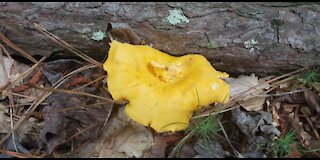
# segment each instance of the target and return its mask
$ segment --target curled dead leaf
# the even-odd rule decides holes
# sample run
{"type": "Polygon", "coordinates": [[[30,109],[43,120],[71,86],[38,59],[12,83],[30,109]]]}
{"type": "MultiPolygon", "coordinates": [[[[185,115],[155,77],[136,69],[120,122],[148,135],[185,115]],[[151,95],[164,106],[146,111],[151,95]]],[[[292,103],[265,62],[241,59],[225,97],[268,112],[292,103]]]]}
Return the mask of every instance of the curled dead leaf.
{"type": "Polygon", "coordinates": [[[318,114],[320,111],[320,97],[312,91],[310,90],[305,90],[304,93],[304,97],[309,106],[316,110],[318,114]]]}

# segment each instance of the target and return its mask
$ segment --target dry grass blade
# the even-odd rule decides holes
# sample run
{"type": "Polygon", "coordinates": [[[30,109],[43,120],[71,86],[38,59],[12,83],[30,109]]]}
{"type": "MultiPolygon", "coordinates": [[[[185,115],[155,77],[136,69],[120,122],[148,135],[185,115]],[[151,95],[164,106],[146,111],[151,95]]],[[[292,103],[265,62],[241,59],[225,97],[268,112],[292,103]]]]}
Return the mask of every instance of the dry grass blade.
{"type": "Polygon", "coordinates": [[[113,109],[113,105],[111,105],[111,108],[109,112],[103,125],[104,127],[106,125],[111,115],[113,109]]]}
{"type": "Polygon", "coordinates": [[[183,136],[185,137],[178,142],[178,143],[173,149],[170,153],[167,158],[174,158],[176,153],[177,153],[177,152],[182,146],[182,145],[186,143],[186,141],[196,133],[196,130],[194,130],[190,131],[186,136],[183,136]]]}
{"type": "Polygon", "coordinates": [[[221,128],[224,135],[228,143],[233,151],[235,155],[237,155],[238,158],[244,158],[243,155],[240,154],[234,147],[231,143],[225,131],[223,126],[220,121],[219,119],[218,122],[220,126],[220,128],[221,128]]]}
{"type": "Polygon", "coordinates": [[[37,29],[46,36],[48,37],[59,45],[63,47],[80,57],[86,61],[87,61],[92,64],[94,64],[102,68],[102,64],[88,56],[72,46],[63,40],[60,39],[60,38],[49,32],[45,29],[38,25],[39,24],[34,23],[34,24],[36,28],[37,29]]]}
{"type": "Polygon", "coordinates": [[[26,71],[22,74],[16,79],[11,83],[8,84],[2,88],[0,88],[0,92],[1,91],[5,89],[10,88],[12,84],[15,84],[16,82],[21,80],[31,73],[35,68],[41,64],[41,62],[43,62],[46,58],[47,57],[43,57],[43,58],[39,60],[39,61],[26,71]]]}
{"type": "Polygon", "coordinates": [[[238,98],[244,95],[250,91],[257,88],[258,87],[259,87],[266,84],[271,83],[277,80],[281,79],[285,77],[290,76],[297,73],[301,72],[309,68],[310,67],[304,67],[304,68],[288,73],[281,76],[276,77],[269,80],[263,83],[260,83],[250,88],[249,89],[242,92],[238,94],[238,95],[231,98],[230,97],[230,101],[233,101],[236,100],[236,102],[238,98]]]}
{"type": "Polygon", "coordinates": [[[92,97],[103,100],[111,102],[118,104],[122,104],[124,103],[120,103],[111,99],[99,96],[96,95],[83,92],[79,92],[74,90],[56,89],[43,87],[37,86],[33,84],[29,84],[33,87],[41,90],[53,92],[57,92],[71,94],[80,95],[92,97]]]}
{"type": "MultiPolygon", "coordinates": [[[[214,108],[201,114],[202,115],[191,117],[193,118],[191,119],[204,117],[212,115],[212,114],[221,113],[231,110],[240,106],[242,101],[243,101],[242,97],[248,96],[248,92],[267,83],[271,83],[276,82],[276,86],[274,83],[272,88],[261,94],[263,95],[268,93],[275,89],[280,84],[279,82],[283,83],[284,82],[291,80],[293,76],[296,76],[293,74],[297,74],[309,68],[310,67],[305,67],[298,70],[282,75],[271,79],[263,83],[260,83],[246,90],[231,98],[230,99],[229,101],[224,107],[220,108],[217,110],[214,108]],[[286,77],[290,77],[288,78],[287,78],[277,82],[275,81],[286,77]]],[[[247,101],[251,101],[257,96],[255,95],[249,95],[250,96],[247,101]]]]}
{"type": "MultiPolygon", "coordinates": [[[[14,107],[13,96],[11,95],[7,96],[9,97],[9,103],[11,107],[9,108],[10,116],[10,125],[12,131],[13,128],[13,107],[14,109],[13,105],[14,107]]],[[[12,141],[16,152],[17,151],[18,153],[18,151],[15,141],[16,143],[15,138],[15,134],[12,134],[12,141]]]]}
{"type": "Polygon", "coordinates": [[[291,94],[296,93],[302,92],[308,89],[300,89],[298,90],[292,91],[283,93],[273,94],[262,94],[258,95],[256,94],[252,94],[253,96],[258,97],[271,97],[282,96],[291,94]]]}
{"type": "Polygon", "coordinates": [[[10,94],[20,97],[24,98],[33,99],[34,99],[35,101],[36,97],[29,96],[17,93],[9,91],[6,93],[10,94]]]}
{"type": "Polygon", "coordinates": [[[9,53],[1,43],[0,46],[0,47],[2,50],[6,55],[8,57],[12,59],[12,58],[9,53]]]}
{"type": "Polygon", "coordinates": [[[92,124],[81,130],[73,135],[67,139],[66,140],[64,143],[68,142],[69,141],[79,135],[86,131],[91,129],[99,125],[99,123],[96,123],[92,124]]]}
{"type": "Polygon", "coordinates": [[[34,63],[38,63],[38,61],[29,54],[19,47],[17,46],[8,39],[2,34],[0,32],[0,40],[9,46],[16,51],[20,53],[25,57],[34,63]]]}
{"type": "MultiPolygon", "coordinates": [[[[70,110],[79,109],[85,109],[83,108],[87,109],[93,107],[99,106],[105,104],[105,102],[100,102],[96,103],[84,106],[80,106],[66,107],[62,109],[57,110],[53,110],[49,112],[37,112],[31,113],[28,115],[39,115],[49,113],[65,112],[70,110]]],[[[26,115],[28,114],[24,114],[22,115],[26,115]]]]}
{"type": "MultiPolygon", "coordinates": [[[[23,122],[27,120],[30,116],[32,114],[28,114],[28,113],[32,113],[36,110],[37,106],[41,104],[52,92],[49,91],[44,93],[37,99],[36,99],[28,109],[27,112],[26,110],[27,115],[22,116],[21,118],[16,124],[13,128],[13,130],[12,130],[8,133],[1,139],[0,144],[1,145],[8,139],[13,132],[21,126],[23,122]]],[[[59,80],[53,86],[54,89],[56,89],[60,86],[68,79],[72,76],[79,72],[84,71],[84,70],[96,67],[97,66],[91,65],[86,65],[88,66],[84,66],[73,71],[63,77],[59,80]]]]}

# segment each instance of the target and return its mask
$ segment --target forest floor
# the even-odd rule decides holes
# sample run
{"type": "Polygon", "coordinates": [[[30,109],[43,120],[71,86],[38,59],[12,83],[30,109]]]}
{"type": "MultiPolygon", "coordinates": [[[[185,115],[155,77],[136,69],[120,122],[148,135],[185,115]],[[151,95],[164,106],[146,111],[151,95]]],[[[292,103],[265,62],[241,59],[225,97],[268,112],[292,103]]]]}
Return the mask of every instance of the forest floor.
{"type": "Polygon", "coordinates": [[[320,138],[319,134],[320,126],[320,66],[310,66],[288,73],[270,75],[266,77],[258,77],[253,74],[249,75],[242,75],[225,79],[231,89],[231,97],[227,104],[212,104],[194,112],[187,129],[179,132],[158,133],[151,128],[140,125],[129,118],[124,111],[125,105],[112,100],[105,81],[107,74],[102,68],[103,62],[97,62],[72,46],[40,27],[36,27],[39,31],[62,47],[79,56],[79,59],[60,59],[46,62],[46,58],[35,59],[1,34],[0,53],[0,157],[17,157],[21,158],[44,157],[155,157],[183,157],[218,158],[230,157],[237,158],[310,157],[320,157],[320,138]],[[12,57],[8,48],[15,50],[27,59],[28,63],[20,62],[12,57]]]}

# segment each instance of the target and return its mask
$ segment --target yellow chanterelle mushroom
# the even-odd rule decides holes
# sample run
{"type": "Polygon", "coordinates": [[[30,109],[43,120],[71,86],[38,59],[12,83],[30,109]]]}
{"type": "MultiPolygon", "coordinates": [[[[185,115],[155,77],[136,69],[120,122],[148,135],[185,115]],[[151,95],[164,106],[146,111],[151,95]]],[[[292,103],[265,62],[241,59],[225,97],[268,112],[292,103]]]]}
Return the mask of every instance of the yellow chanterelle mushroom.
{"type": "Polygon", "coordinates": [[[106,61],[103,66],[108,75],[107,80],[108,88],[114,100],[128,100],[125,110],[129,117],[141,124],[147,126],[149,125],[158,132],[173,131],[179,131],[187,128],[194,110],[199,106],[205,106],[215,102],[224,103],[228,101],[230,93],[230,86],[220,79],[228,77],[228,73],[223,73],[215,70],[204,56],[195,54],[178,57],[174,57],[146,45],[134,45],[123,43],[113,40],[110,44],[111,47],[106,61]]]}

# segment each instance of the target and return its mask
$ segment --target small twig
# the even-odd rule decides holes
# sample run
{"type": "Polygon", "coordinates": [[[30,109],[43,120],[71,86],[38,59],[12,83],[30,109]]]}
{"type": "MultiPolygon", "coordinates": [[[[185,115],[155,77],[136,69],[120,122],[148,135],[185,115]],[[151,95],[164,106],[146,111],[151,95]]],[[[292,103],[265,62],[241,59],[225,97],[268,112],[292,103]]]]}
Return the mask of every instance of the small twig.
{"type": "Polygon", "coordinates": [[[2,41],[16,51],[20,53],[25,57],[34,63],[38,63],[38,61],[29,54],[19,47],[17,46],[8,39],[2,34],[0,32],[0,40],[2,41]]]}
{"type": "Polygon", "coordinates": [[[21,158],[42,158],[40,157],[28,154],[24,154],[16,152],[6,150],[0,149],[0,151],[1,153],[9,155],[14,157],[21,158]]]}
{"type": "Polygon", "coordinates": [[[301,90],[297,90],[283,93],[273,94],[261,94],[259,95],[255,94],[251,94],[252,96],[259,97],[269,97],[282,96],[291,94],[296,93],[302,92],[308,89],[299,89],[301,90]]]}

